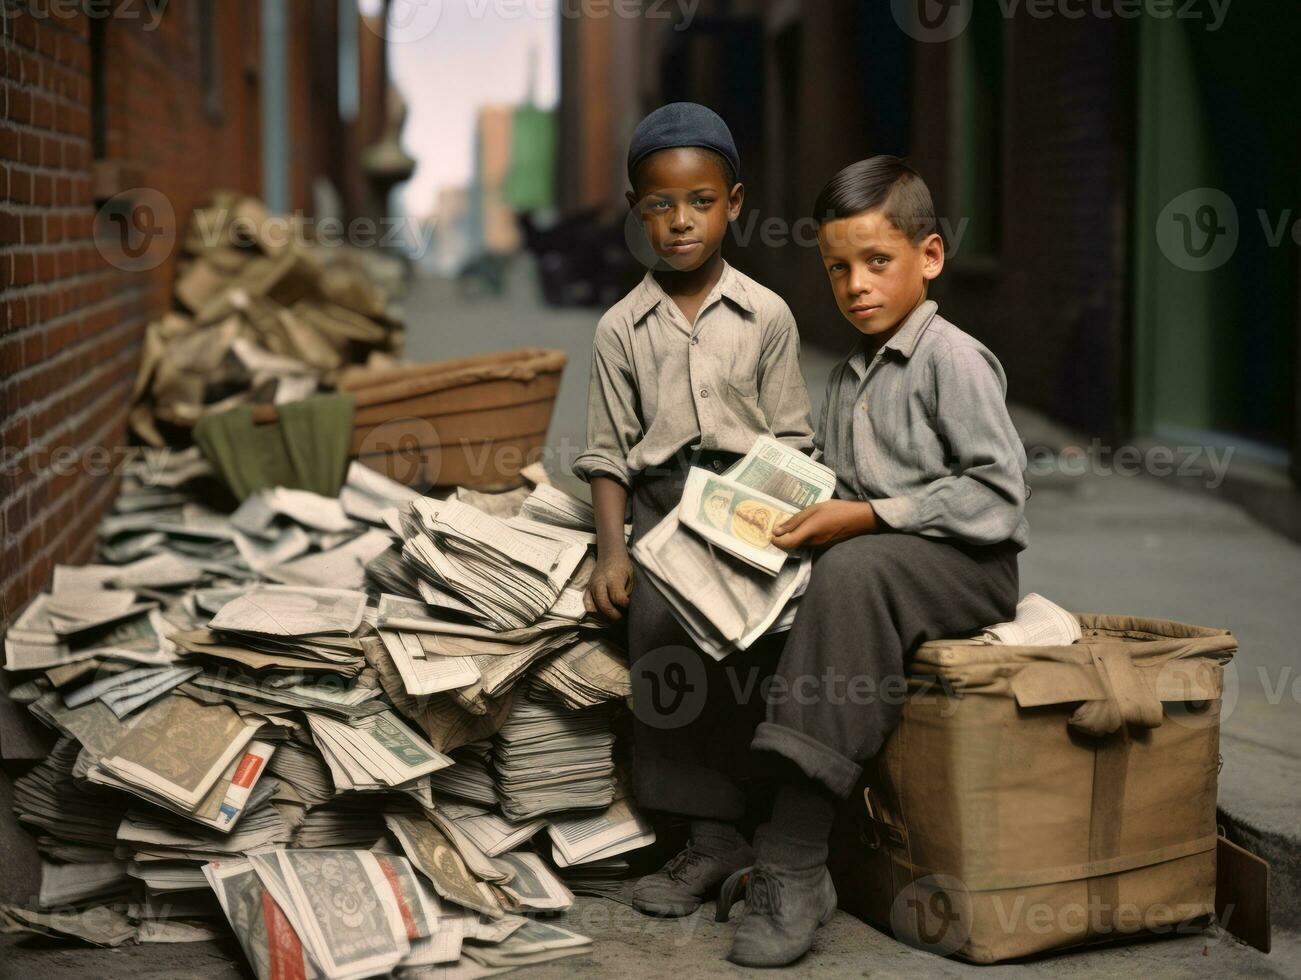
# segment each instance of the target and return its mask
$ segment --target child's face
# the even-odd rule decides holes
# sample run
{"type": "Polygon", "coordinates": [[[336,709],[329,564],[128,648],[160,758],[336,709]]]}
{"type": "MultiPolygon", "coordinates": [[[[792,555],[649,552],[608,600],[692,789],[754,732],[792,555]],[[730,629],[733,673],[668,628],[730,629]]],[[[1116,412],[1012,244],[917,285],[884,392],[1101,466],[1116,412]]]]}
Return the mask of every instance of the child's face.
{"type": "Polygon", "coordinates": [[[922,300],[927,282],[940,274],[944,260],[943,244],[938,234],[931,234],[915,246],[879,209],[825,223],[819,230],[819,248],[841,314],[855,329],[882,344],[922,300]]]}
{"type": "Polygon", "coordinates": [[[743,185],[727,186],[719,163],[709,151],[691,147],[659,150],[645,160],[637,169],[637,186],[627,196],[630,206],[637,211],[648,239],[657,256],[674,271],[690,271],[699,267],[718,251],[729,223],[738,217],[743,198],[743,185]]]}

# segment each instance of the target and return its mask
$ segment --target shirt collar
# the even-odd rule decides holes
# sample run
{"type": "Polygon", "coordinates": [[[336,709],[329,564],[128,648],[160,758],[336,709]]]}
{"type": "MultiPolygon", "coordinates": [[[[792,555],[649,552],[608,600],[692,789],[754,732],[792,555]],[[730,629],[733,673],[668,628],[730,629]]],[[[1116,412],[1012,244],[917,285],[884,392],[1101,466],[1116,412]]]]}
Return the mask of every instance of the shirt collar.
{"type": "MultiPolygon", "coordinates": [[[[909,358],[913,355],[925,330],[938,311],[938,304],[932,300],[925,300],[908,316],[899,328],[881,348],[894,350],[904,357],[909,358]]],[[[866,368],[875,354],[866,337],[860,337],[859,342],[851,359],[851,363],[860,375],[866,372],[866,368]]]]}
{"type": "MultiPolygon", "coordinates": [[[[722,276],[700,307],[702,312],[721,297],[725,297],[742,310],[751,314],[755,314],[755,306],[739,273],[724,260],[722,276]]],[[[636,290],[632,307],[633,324],[639,323],[653,309],[663,301],[670,299],[651,271],[647,271],[636,290]]]]}

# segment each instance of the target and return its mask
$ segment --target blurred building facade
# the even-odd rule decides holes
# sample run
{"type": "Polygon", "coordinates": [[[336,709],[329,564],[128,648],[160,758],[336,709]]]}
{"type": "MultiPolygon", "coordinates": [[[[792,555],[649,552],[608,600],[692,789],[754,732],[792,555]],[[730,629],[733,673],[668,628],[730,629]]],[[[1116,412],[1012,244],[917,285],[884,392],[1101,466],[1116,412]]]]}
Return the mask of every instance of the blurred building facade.
{"type": "Polygon", "coordinates": [[[617,221],[625,206],[624,154],[631,129],[646,111],[671,100],[703,101],[727,118],[739,144],[748,205],[727,248],[728,259],[782,293],[792,305],[807,342],[842,350],[850,341],[832,303],[816,252],[795,221],[808,215],[819,187],[842,166],[878,152],[908,157],[932,186],[950,263],[933,291],[946,315],[991,346],[1008,370],[1012,398],[1087,434],[1117,443],[1140,435],[1171,444],[1232,445],[1301,476],[1299,447],[1297,198],[1301,140],[1283,105],[1296,85],[1286,76],[1301,59],[1301,8],[1290,5],[1275,18],[1253,21],[1233,10],[1212,26],[1213,10],[1201,4],[1200,19],[1113,15],[1037,16],[1027,5],[961,4],[971,21],[947,41],[894,17],[901,5],[873,0],[702,0],[689,22],[642,17],[562,19],[559,194],[562,215],[597,210],[617,221]],[[1207,252],[1232,223],[1238,247],[1223,264],[1203,272],[1207,252]]]}

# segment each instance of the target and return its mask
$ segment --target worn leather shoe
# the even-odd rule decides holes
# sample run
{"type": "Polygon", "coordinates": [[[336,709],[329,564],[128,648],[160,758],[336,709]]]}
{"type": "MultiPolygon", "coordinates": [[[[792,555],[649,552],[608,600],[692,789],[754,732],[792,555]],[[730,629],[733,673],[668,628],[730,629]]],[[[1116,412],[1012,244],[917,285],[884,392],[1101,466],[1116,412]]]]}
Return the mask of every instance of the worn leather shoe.
{"type": "Polygon", "coordinates": [[[837,895],[826,865],[807,870],[793,870],[772,866],[758,865],[735,872],[723,885],[717,904],[716,921],[726,922],[734,903],[744,895],[746,910],[736,930],[728,959],[740,965],[754,967],[779,967],[794,962],[810,949],[817,929],[832,919],[837,907],[837,895]]]}
{"type": "Polygon", "coordinates": [[[746,867],[754,861],[754,853],[748,845],[743,843],[725,850],[703,849],[690,840],[687,847],[656,872],[639,879],[632,888],[630,898],[634,907],[648,914],[667,917],[678,917],[692,914],[733,872],[746,867]]]}

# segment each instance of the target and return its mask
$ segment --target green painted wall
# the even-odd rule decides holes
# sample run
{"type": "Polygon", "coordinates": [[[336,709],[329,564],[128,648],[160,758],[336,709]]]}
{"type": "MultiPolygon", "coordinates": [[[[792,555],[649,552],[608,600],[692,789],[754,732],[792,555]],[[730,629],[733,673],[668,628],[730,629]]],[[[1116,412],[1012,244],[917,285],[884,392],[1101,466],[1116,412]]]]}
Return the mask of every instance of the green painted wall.
{"type": "Polygon", "coordinates": [[[1276,243],[1269,241],[1283,217],[1297,221],[1301,132],[1295,121],[1297,47],[1301,32],[1301,4],[1275,7],[1269,18],[1252,20],[1233,10],[1216,32],[1197,22],[1147,18],[1140,25],[1138,144],[1135,204],[1135,423],[1139,433],[1170,426],[1216,431],[1279,446],[1291,446],[1297,318],[1297,251],[1289,233],[1276,243]]]}

